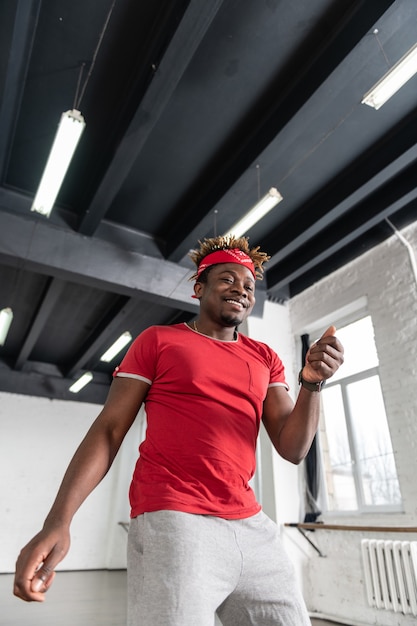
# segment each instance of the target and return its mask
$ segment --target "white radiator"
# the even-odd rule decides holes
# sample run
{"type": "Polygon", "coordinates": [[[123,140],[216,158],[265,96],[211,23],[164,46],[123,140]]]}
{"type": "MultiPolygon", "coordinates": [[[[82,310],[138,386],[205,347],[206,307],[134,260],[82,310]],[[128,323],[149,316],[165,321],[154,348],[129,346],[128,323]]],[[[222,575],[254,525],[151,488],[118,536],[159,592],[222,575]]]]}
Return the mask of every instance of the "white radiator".
{"type": "Polygon", "coordinates": [[[365,584],[368,604],[373,607],[399,613],[417,615],[417,541],[400,541],[374,540],[363,539],[361,545],[365,584]]]}

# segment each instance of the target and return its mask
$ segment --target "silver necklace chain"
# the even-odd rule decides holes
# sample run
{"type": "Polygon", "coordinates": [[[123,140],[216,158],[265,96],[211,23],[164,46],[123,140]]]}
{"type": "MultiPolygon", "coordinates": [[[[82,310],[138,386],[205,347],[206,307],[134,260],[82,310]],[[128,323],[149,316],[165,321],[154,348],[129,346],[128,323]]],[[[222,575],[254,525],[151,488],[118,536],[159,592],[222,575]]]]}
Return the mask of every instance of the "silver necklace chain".
{"type": "MultiPolygon", "coordinates": [[[[193,320],[193,330],[200,334],[202,334],[206,336],[209,336],[199,331],[195,320],[193,320]]],[[[235,327],[234,331],[233,340],[233,341],[237,341],[238,336],[238,332],[235,327]]]]}

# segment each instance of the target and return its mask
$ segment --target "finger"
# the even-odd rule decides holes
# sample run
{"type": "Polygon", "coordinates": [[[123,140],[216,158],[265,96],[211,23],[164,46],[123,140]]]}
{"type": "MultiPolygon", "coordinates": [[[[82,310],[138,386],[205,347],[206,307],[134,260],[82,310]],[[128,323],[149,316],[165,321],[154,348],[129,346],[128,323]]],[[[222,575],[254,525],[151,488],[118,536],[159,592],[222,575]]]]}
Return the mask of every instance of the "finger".
{"type": "Polygon", "coordinates": [[[36,575],[36,571],[35,574],[29,573],[25,575],[16,574],[13,590],[14,595],[26,601],[30,602],[32,601],[43,602],[45,598],[44,593],[48,587],[45,584],[33,585],[34,577],[36,575]]]}
{"type": "Polygon", "coordinates": [[[312,357],[314,353],[317,359],[319,357],[326,352],[331,356],[333,356],[338,362],[340,359],[340,355],[343,355],[343,347],[336,336],[336,327],[332,324],[321,336],[321,337],[312,344],[308,353],[308,357],[312,357]]]}
{"type": "Polygon", "coordinates": [[[334,358],[338,365],[342,364],[344,360],[344,350],[343,346],[340,342],[336,336],[336,327],[332,324],[322,335],[320,339],[314,344],[313,351],[322,351],[324,356],[326,352],[330,357],[334,358]]]}
{"type": "Polygon", "coordinates": [[[323,340],[327,337],[335,337],[336,329],[335,325],[331,325],[323,334],[310,345],[309,351],[316,349],[323,340]]]}
{"type": "Polygon", "coordinates": [[[55,575],[54,571],[57,564],[62,560],[65,550],[57,550],[56,545],[48,555],[49,548],[39,550],[36,548],[33,554],[31,544],[28,544],[22,551],[16,563],[16,569],[14,589],[14,594],[26,601],[37,601],[42,602],[45,598],[44,594],[48,590],[52,583],[55,575]]]}
{"type": "Polygon", "coordinates": [[[50,571],[46,572],[41,568],[34,574],[33,578],[29,578],[23,581],[21,580],[15,580],[13,591],[14,595],[26,601],[31,602],[31,601],[42,602],[45,600],[45,594],[51,586],[55,576],[55,571],[50,571]]]}
{"type": "Polygon", "coordinates": [[[320,338],[321,339],[328,336],[335,336],[336,332],[336,327],[333,325],[331,325],[322,335],[320,338]]]}
{"type": "MultiPolygon", "coordinates": [[[[44,593],[38,592],[33,592],[29,589],[28,591],[16,583],[14,586],[13,591],[14,595],[24,601],[29,602],[35,601],[36,602],[42,602],[46,599],[44,593]]],[[[30,585],[30,580],[29,583],[30,585]]]]}
{"type": "Polygon", "coordinates": [[[27,545],[20,553],[16,563],[13,592],[17,596],[26,601],[39,600],[42,598],[32,597],[31,588],[31,581],[38,568],[42,565],[44,558],[41,552],[35,551],[34,554],[28,554],[27,545]]]}
{"type": "Polygon", "coordinates": [[[321,355],[314,355],[308,360],[308,364],[316,373],[321,371],[323,376],[329,376],[335,365],[335,359],[326,353],[322,353],[321,355]]]}

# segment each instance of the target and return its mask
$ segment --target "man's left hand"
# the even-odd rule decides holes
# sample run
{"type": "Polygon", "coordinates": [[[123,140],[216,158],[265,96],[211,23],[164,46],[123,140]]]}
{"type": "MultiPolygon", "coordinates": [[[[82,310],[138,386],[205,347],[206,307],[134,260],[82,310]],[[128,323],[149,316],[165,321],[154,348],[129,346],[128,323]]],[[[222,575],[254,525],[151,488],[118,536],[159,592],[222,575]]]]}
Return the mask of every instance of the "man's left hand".
{"type": "Polygon", "coordinates": [[[316,342],[312,344],[307,353],[304,367],[302,373],[304,380],[311,382],[318,382],[330,378],[337,370],[343,362],[344,358],[344,351],[342,345],[335,335],[336,331],[335,326],[330,326],[316,342]]]}

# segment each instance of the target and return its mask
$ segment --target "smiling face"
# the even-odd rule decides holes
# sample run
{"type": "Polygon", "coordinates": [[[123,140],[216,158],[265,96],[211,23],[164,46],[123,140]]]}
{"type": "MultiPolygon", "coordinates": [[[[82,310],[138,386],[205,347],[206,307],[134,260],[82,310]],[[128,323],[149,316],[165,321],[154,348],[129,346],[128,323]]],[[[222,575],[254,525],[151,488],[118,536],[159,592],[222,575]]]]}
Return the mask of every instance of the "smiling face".
{"type": "Polygon", "coordinates": [[[234,263],[224,263],[211,266],[207,276],[207,282],[196,281],[194,289],[195,294],[200,301],[200,317],[205,316],[223,327],[234,327],[242,323],[251,312],[255,303],[255,281],[251,272],[247,267],[234,263]]]}

